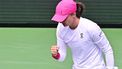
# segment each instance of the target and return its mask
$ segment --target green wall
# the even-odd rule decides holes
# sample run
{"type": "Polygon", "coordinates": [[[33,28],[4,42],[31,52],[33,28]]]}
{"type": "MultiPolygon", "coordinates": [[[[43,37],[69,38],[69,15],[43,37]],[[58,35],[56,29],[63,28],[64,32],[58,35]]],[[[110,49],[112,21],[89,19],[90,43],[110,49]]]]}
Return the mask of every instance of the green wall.
{"type": "MultiPolygon", "coordinates": [[[[34,23],[49,24],[53,24],[50,20],[54,13],[55,7],[59,0],[0,0],[0,23],[34,23]]],[[[122,0],[78,0],[76,1],[81,1],[86,4],[86,9],[84,13],[83,12],[83,17],[86,17],[98,23],[111,23],[122,24],[122,15],[121,11],[122,13],[122,7],[121,9],[122,3],[121,5],[122,1],[122,0]]]]}

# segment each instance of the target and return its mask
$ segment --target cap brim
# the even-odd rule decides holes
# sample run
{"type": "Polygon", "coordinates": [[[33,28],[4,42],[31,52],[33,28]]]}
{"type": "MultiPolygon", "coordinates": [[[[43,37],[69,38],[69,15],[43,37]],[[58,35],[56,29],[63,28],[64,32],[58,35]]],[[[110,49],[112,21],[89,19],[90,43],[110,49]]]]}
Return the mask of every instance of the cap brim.
{"type": "Polygon", "coordinates": [[[56,13],[52,18],[51,20],[58,22],[62,22],[66,19],[68,15],[63,15],[65,16],[60,15],[56,15],[56,13]]]}

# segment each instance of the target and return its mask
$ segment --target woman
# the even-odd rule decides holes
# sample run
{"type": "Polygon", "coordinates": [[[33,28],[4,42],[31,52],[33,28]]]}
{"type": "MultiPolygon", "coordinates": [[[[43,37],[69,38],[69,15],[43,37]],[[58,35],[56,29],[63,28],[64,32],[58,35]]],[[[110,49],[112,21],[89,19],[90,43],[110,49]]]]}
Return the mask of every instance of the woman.
{"type": "Polygon", "coordinates": [[[82,14],[84,7],[85,6],[81,3],[76,3],[75,1],[71,0],[63,0],[59,2],[56,8],[55,14],[52,19],[54,21],[58,22],[57,31],[57,45],[53,45],[51,48],[52,57],[59,61],[63,61],[65,59],[66,55],[66,51],[68,46],[71,50],[74,64],[73,63],[72,69],[106,69],[107,66],[107,69],[113,69],[114,65],[114,62],[113,51],[109,42],[100,28],[97,24],[90,20],[79,16],[82,14]],[[104,58],[102,53],[104,53],[106,61],[104,61],[104,58]],[[104,63],[106,62],[106,64],[104,63]]]}

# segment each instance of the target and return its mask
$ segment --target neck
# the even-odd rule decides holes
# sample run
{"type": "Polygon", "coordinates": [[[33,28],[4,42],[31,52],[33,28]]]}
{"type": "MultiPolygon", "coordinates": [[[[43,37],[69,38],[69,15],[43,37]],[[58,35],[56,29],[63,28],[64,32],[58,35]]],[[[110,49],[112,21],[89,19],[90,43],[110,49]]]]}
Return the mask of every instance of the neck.
{"type": "Polygon", "coordinates": [[[80,19],[78,18],[76,18],[76,19],[72,25],[68,27],[71,27],[69,28],[73,30],[76,29],[79,23],[80,19]]]}

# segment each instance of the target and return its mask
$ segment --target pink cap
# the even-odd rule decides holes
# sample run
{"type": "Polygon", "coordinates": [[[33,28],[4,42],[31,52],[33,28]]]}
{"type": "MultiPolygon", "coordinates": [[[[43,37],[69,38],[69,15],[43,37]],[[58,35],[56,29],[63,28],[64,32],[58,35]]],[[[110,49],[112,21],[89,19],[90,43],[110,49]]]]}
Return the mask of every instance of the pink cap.
{"type": "Polygon", "coordinates": [[[76,2],[75,2],[72,0],[63,0],[61,1],[60,1],[56,7],[55,14],[51,20],[58,22],[60,22],[64,21],[67,17],[69,15],[72,13],[76,12],[76,2]]]}

